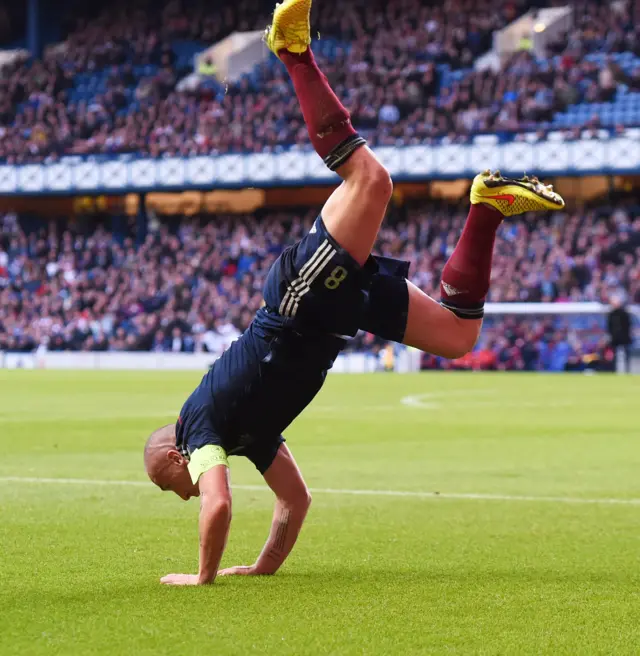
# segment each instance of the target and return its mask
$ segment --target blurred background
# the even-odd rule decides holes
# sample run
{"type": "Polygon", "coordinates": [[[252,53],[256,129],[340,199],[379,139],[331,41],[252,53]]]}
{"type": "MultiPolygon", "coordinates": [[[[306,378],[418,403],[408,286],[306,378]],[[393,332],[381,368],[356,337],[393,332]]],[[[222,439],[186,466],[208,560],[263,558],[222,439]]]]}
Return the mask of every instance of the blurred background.
{"type": "MultiPolygon", "coordinates": [[[[279,253],[306,232],[337,182],[313,151],[286,70],[261,42],[274,0],[55,2],[0,3],[0,367],[142,368],[206,366],[245,329],[261,305],[264,276],[279,253]]],[[[379,253],[412,260],[411,280],[437,299],[441,269],[454,247],[467,213],[469,184],[476,172],[491,167],[510,175],[539,174],[565,196],[568,208],[560,213],[507,220],[499,232],[485,328],[474,353],[454,362],[410,352],[361,333],[335,368],[354,371],[435,369],[640,372],[640,327],[640,0],[590,2],[453,0],[316,0],[313,18],[315,56],[362,133],[391,172],[397,185],[377,247],[379,253]]]]}

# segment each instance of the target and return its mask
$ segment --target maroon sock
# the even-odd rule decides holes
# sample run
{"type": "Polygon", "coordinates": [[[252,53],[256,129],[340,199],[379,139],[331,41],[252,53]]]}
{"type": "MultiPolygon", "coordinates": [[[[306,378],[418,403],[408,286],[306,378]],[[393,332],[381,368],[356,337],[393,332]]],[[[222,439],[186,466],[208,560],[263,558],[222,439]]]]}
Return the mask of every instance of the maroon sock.
{"type": "Polygon", "coordinates": [[[441,304],[461,318],[472,319],[482,318],[484,314],[484,301],[489,289],[492,260],[496,231],[504,217],[494,209],[480,204],[472,205],[463,231],[454,251],[443,269],[441,285],[441,304]]]}
{"type": "Polygon", "coordinates": [[[365,143],[352,126],[349,112],[343,106],[332,90],[327,79],[318,67],[310,47],[303,54],[292,53],[285,49],[279,51],[278,55],[287,68],[295,89],[313,146],[318,154],[333,171],[342,164],[355,149],[365,143]],[[349,144],[344,152],[345,141],[349,144]]]}

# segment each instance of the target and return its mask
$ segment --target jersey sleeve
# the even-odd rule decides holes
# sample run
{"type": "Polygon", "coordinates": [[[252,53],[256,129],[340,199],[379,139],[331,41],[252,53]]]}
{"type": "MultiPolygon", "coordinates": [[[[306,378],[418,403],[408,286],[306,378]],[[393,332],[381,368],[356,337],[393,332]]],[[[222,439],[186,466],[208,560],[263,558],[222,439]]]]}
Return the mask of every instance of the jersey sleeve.
{"type": "Polygon", "coordinates": [[[222,440],[215,430],[211,418],[211,411],[208,405],[192,403],[190,398],[183,408],[177,424],[177,443],[183,454],[189,458],[188,470],[193,483],[196,484],[201,476],[215,466],[223,465],[228,467],[227,454],[222,440]]]}
{"type": "Polygon", "coordinates": [[[193,483],[196,484],[202,475],[214,467],[221,465],[228,467],[228,463],[226,451],[219,445],[208,444],[192,452],[188,468],[193,483]]]}

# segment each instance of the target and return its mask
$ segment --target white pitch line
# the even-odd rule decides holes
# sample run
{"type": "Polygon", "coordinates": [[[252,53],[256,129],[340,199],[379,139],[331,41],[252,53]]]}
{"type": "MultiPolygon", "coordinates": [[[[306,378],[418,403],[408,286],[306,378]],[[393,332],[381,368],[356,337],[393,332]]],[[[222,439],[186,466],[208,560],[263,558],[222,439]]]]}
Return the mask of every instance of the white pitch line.
{"type": "Polygon", "coordinates": [[[494,396],[499,397],[500,393],[495,393],[491,390],[456,390],[448,392],[423,393],[404,397],[399,401],[403,406],[415,409],[432,410],[439,410],[446,406],[453,408],[460,407],[490,407],[539,408],[559,408],[572,407],[580,404],[579,400],[571,401],[553,401],[547,400],[543,402],[514,400],[510,401],[503,398],[474,399],[474,397],[494,396]],[[456,401],[454,397],[464,397],[456,401]]]}
{"type": "MultiPolygon", "coordinates": [[[[310,488],[310,493],[350,496],[379,496],[436,499],[524,502],[561,503],[565,504],[612,505],[625,505],[640,506],[640,498],[591,498],[552,496],[536,496],[474,493],[458,493],[418,491],[386,490],[366,490],[322,488],[310,488]]],[[[0,477],[0,483],[22,483],[76,485],[101,486],[130,486],[152,488],[148,482],[138,481],[63,478],[14,477],[0,477]]],[[[249,491],[270,492],[269,487],[257,485],[233,485],[234,489],[249,491]]]]}

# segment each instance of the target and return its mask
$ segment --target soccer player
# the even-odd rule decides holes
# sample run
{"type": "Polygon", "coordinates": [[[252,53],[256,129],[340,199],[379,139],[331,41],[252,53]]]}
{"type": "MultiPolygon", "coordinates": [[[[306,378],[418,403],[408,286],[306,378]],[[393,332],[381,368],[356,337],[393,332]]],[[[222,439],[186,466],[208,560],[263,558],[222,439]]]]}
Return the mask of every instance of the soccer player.
{"type": "Polygon", "coordinates": [[[488,171],[475,177],[471,191],[471,209],[459,242],[443,270],[440,304],[407,281],[409,263],[370,256],[392,192],[391,177],[350,123],[350,115],[331,90],[310,49],[311,37],[309,18],[312,0],[288,0],[277,6],[265,41],[281,60],[291,76],[313,146],[328,167],[344,180],[327,202],[309,233],[299,243],[285,250],[269,271],[264,290],[265,304],[244,334],[219,358],[184,405],[176,424],[157,429],[147,441],[144,456],[148,477],[163,490],[171,490],[185,500],[200,496],[200,558],[198,574],[170,574],[161,582],[176,585],[212,584],[217,575],[274,575],[293,548],[312,499],[295,461],[281,434],[318,393],[338,353],[359,329],[447,358],[459,358],[474,347],[482,325],[484,299],[488,292],[495,232],[505,216],[565,207],[561,197],[536,179],[509,180],[488,171]],[[268,541],[253,565],[219,570],[231,520],[231,495],[227,456],[240,454],[252,460],[277,498],[268,541]]]}

